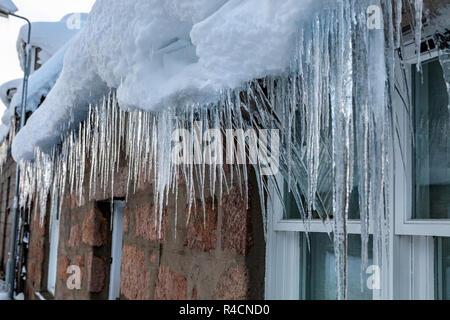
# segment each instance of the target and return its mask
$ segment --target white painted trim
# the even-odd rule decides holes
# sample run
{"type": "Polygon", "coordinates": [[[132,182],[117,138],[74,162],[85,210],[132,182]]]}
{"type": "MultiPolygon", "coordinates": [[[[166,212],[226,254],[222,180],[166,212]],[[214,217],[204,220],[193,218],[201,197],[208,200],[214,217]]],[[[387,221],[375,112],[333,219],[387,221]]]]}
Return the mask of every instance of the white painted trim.
{"type": "MultiPolygon", "coordinates": [[[[333,225],[332,221],[324,222],[317,220],[306,221],[300,220],[280,220],[275,223],[274,228],[275,231],[282,231],[303,232],[326,233],[331,233],[333,230],[333,225]]],[[[348,234],[361,234],[361,226],[359,220],[351,220],[347,222],[347,228],[348,234]]]]}
{"type": "MultiPolygon", "coordinates": [[[[274,230],[274,222],[276,218],[276,212],[282,204],[280,200],[276,195],[268,201],[269,214],[266,247],[266,265],[265,298],[272,300],[276,299],[295,300],[299,299],[300,295],[300,234],[297,232],[280,232],[274,230]]],[[[274,195],[275,194],[273,185],[270,188],[274,195]]]]}
{"type": "Polygon", "coordinates": [[[49,244],[50,248],[49,253],[48,269],[47,286],[47,291],[54,296],[55,294],[56,283],[57,275],[57,271],[59,236],[59,227],[60,223],[59,218],[58,205],[52,205],[55,211],[50,213],[49,240],[49,244]]]}
{"type": "MultiPolygon", "coordinates": [[[[450,237],[450,219],[412,219],[413,204],[412,167],[412,139],[411,126],[404,108],[400,106],[401,102],[397,99],[394,104],[398,121],[398,128],[399,136],[394,137],[395,158],[394,159],[394,189],[395,195],[394,206],[395,214],[394,218],[395,224],[394,235],[406,235],[429,236],[450,237]],[[404,158],[402,161],[402,154],[404,158]]],[[[411,59],[406,62],[405,68],[407,85],[412,102],[413,85],[412,81],[411,70],[412,65],[407,62],[416,63],[417,60],[411,59]]],[[[423,63],[437,56],[437,52],[430,57],[426,54],[422,55],[423,63]]],[[[410,107],[415,108],[412,104],[410,107]]]]}
{"type": "Polygon", "coordinates": [[[125,201],[114,201],[114,207],[112,221],[113,221],[112,230],[112,236],[111,257],[112,261],[110,269],[109,299],[110,300],[115,300],[120,298],[121,267],[122,261],[123,231],[124,233],[124,217],[125,201]]]}

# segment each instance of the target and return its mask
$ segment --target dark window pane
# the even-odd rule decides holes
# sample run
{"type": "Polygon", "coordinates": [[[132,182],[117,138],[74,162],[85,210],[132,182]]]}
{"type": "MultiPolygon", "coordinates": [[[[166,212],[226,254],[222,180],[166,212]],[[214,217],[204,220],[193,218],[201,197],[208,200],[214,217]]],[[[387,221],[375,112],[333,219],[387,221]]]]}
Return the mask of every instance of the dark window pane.
{"type": "Polygon", "coordinates": [[[414,86],[414,134],[413,174],[414,182],[414,210],[413,217],[419,219],[450,219],[450,118],[447,88],[444,80],[441,66],[438,59],[423,65],[423,76],[413,70],[414,86]]]}
{"type": "MultiPolygon", "coordinates": [[[[307,249],[306,238],[303,234],[303,246],[301,270],[301,288],[302,298],[310,300],[331,300],[336,299],[336,286],[333,241],[324,233],[315,233],[309,235],[311,250],[307,249]]],[[[363,273],[363,281],[361,289],[361,240],[360,235],[348,235],[348,299],[359,300],[371,300],[373,296],[372,290],[368,289],[366,285],[367,280],[370,274],[363,273]]],[[[370,238],[369,245],[369,265],[372,265],[372,241],[370,238]]]]}
{"type": "Polygon", "coordinates": [[[436,245],[436,258],[435,265],[436,273],[435,271],[436,294],[436,298],[442,300],[450,300],[450,238],[436,238],[435,247],[436,245]]]}

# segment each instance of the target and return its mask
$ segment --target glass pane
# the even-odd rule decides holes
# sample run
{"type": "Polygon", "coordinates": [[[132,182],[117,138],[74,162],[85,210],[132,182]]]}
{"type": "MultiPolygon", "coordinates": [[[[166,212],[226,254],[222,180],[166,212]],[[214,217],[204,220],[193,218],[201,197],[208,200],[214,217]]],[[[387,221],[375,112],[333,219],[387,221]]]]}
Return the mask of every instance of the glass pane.
{"type": "Polygon", "coordinates": [[[415,110],[413,116],[414,131],[413,166],[414,190],[414,210],[413,217],[419,219],[450,219],[450,120],[448,96],[441,66],[438,59],[423,65],[423,76],[413,70],[415,89],[415,110]]]}
{"type": "MultiPolygon", "coordinates": [[[[301,280],[303,284],[301,292],[304,299],[313,300],[332,300],[336,299],[336,286],[333,243],[326,233],[315,233],[309,235],[311,251],[307,249],[306,236],[303,236],[303,251],[302,255],[305,262],[301,266],[301,280]]],[[[360,235],[349,235],[348,240],[348,299],[357,300],[372,300],[372,290],[368,289],[366,285],[367,280],[370,274],[363,273],[363,286],[361,289],[361,240],[360,235]]],[[[369,241],[369,265],[372,265],[372,238],[369,241]]]]}
{"type": "MultiPolygon", "coordinates": [[[[295,201],[294,197],[291,192],[286,191],[284,196],[285,198],[286,210],[284,214],[284,219],[302,219],[300,212],[295,201]]],[[[358,189],[355,181],[355,186],[351,192],[349,210],[348,218],[352,220],[360,220],[359,207],[359,196],[358,189]]],[[[321,217],[315,211],[314,214],[313,219],[318,219],[321,217]]],[[[304,198],[302,198],[303,204],[307,203],[304,198]]],[[[303,209],[305,212],[307,208],[304,205],[303,209]]],[[[289,189],[288,188],[286,183],[285,190],[289,189]]],[[[357,177],[354,178],[357,179],[357,177]]]]}
{"type": "Polygon", "coordinates": [[[436,298],[442,300],[450,300],[450,238],[436,238],[436,254],[435,268],[436,270],[435,275],[436,289],[436,298]]]}

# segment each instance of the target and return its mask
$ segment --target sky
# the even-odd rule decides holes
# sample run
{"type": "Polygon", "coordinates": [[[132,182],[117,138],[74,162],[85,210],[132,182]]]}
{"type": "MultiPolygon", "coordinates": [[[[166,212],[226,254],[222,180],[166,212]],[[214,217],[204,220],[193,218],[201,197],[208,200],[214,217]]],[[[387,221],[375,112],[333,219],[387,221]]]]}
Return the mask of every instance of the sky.
{"type": "MultiPolygon", "coordinates": [[[[77,12],[89,12],[96,0],[12,0],[19,10],[16,14],[24,16],[32,22],[37,21],[59,21],[62,17],[68,13],[77,12]]],[[[0,17],[0,85],[12,79],[23,78],[23,72],[20,67],[16,49],[16,42],[20,27],[24,24],[23,20],[11,17],[8,20],[0,17]]],[[[0,100],[0,119],[3,114],[5,107],[0,100]]]]}

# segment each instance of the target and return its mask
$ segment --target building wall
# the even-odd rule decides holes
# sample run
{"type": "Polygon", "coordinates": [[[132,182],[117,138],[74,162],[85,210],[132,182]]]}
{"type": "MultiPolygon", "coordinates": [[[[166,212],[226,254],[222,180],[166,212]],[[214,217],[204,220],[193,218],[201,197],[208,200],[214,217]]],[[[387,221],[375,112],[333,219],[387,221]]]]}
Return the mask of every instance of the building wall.
{"type": "Polygon", "coordinates": [[[15,180],[15,174],[16,164],[11,157],[10,157],[3,167],[0,173],[0,273],[6,273],[6,269],[10,245],[11,225],[13,213],[12,212],[14,196],[15,180]]]}
{"type": "MultiPolygon", "coordinates": [[[[164,206],[161,237],[155,227],[154,208],[152,186],[148,184],[138,187],[134,194],[131,190],[126,204],[121,272],[121,299],[264,299],[265,249],[262,221],[256,184],[250,183],[249,209],[237,186],[233,187],[228,195],[224,196],[222,205],[218,207],[218,199],[206,199],[206,222],[204,228],[203,211],[199,198],[187,224],[187,202],[184,191],[185,185],[180,181],[179,197],[170,196],[168,206],[164,206]]],[[[67,194],[64,200],[60,220],[60,231],[58,255],[58,267],[55,299],[107,299],[109,290],[111,246],[110,215],[110,190],[98,189],[93,200],[77,199],[75,195],[67,194]],[[81,289],[70,290],[67,285],[68,277],[67,268],[72,265],[80,266],[81,274],[81,289]]],[[[48,235],[48,225],[40,226],[37,218],[31,225],[31,235],[27,269],[28,273],[26,295],[27,299],[36,299],[35,291],[45,291],[48,268],[48,235]]],[[[114,199],[125,199],[128,169],[124,166],[115,177],[114,199]]],[[[87,181],[84,190],[86,195],[88,188],[87,181]]]]}

